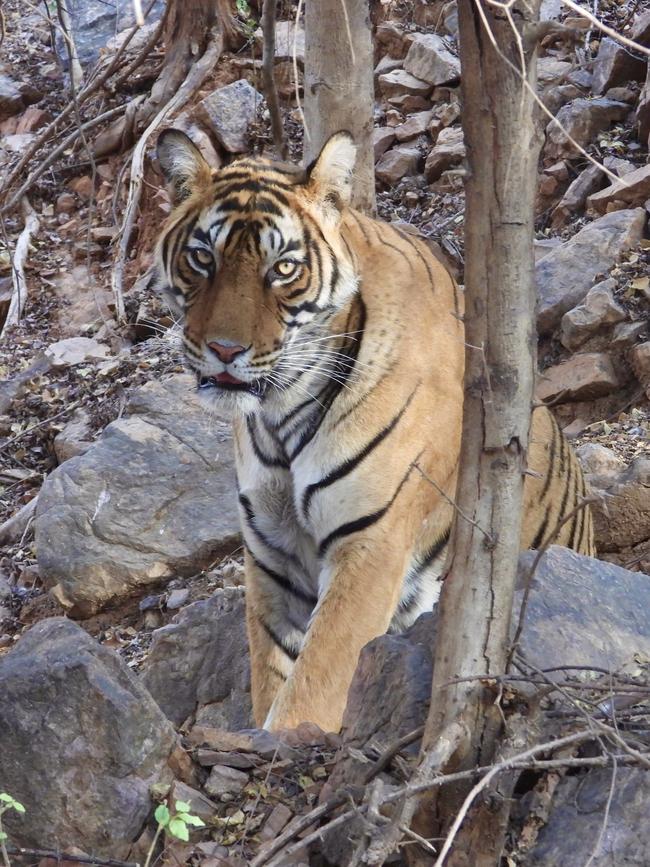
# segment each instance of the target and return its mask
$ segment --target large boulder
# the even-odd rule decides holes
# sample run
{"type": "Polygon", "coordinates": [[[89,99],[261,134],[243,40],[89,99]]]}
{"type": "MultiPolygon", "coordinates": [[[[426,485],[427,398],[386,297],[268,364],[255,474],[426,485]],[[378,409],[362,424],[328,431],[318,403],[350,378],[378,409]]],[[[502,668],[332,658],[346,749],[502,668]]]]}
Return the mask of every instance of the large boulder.
{"type": "Polygon", "coordinates": [[[604,97],[596,99],[578,98],[563,106],[556,115],[556,119],[549,121],[546,132],[547,139],[544,152],[548,158],[557,159],[577,156],[580,152],[578,146],[584,147],[590,143],[598,133],[608,128],[614,122],[623,120],[630,111],[630,105],[604,97]]]}
{"type": "Polygon", "coordinates": [[[537,262],[535,269],[538,298],[537,324],[541,334],[547,334],[558,325],[564,313],[580,304],[597,279],[607,273],[624,252],[637,245],[643,236],[647,213],[641,207],[609,213],[587,225],[567,241],[557,247],[537,262]]]}
{"type": "Polygon", "coordinates": [[[404,69],[409,73],[417,78],[435,86],[447,84],[460,78],[460,60],[449,48],[447,42],[441,37],[433,33],[415,33],[404,62],[404,69]]]}
{"type": "Polygon", "coordinates": [[[263,96],[245,79],[241,79],[214,91],[204,98],[196,108],[196,116],[213,135],[217,142],[229,153],[245,153],[249,148],[249,130],[256,118],[258,110],[263,103],[263,96]]]}
{"type": "Polygon", "coordinates": [[[100,645],[76,624],[62,617],[43,621],[29,630],[12,650],[0,659],[0,789],[8,792],[27,807],[24,815],[7,814],[4,820],[13,843],[22,846],[63,850],[75,846],[95,856],[125,858],[131,843],[139,836],[152,807],[150,785],[171,780],[166,762],[176,742],[173,727],[115,652],[100,645]]]}
{"type": "Polygon", "coordinates": [[[647,864],[650,847],[650,824],[647,820],[649,804],[650,771],[644,769],[618,768],[612,790],[612,770],[598,768],[581,775],[566,775],[560,782],[555,792],[548,820],[540,832],[536,845],[521,863],[526,867],[583,867],[587,862],[592,867],[611,867],[616,864],[640,867],[647,864]]]}
{"type": "MultiPolygon", "coordinates": [[[[552,546],[541,558],[532,581],[520,644],[521,651],[529,662],[546,671],[559,666],[591,666],[614,670],[650,653],[650,578],[557,546],[552,546]]],[[[361,784],[372,760],[402,736],[424,724],[427,715],[432,673],[431,649],[434,645],[437,615],[423,614],[410,630],[402,636],[385,635],[374,640],[363,649],[349,692],[342,730],[342,744],[322,797],[343,786],[361,784]]],[[[364,823],[346,826],[346,836],[333,833],[326,837],[324,854],[333,863],[347,863],[364,823]]],[[[524,590],[524,583],[537,552],[525,552],[520,559],[520,584],[513,607],[512,632],[517,626],[524,590]]],[[[562,671],[548,676],[562,678],[567,672],[562,671]]]]}
{"type": "Polygon", "coordinates": [[[602,500],[593,506],[595,528],[598,550],[604,553],[614,552],[634,546],[650,539],[650,457],[638,457],[627,467],[603,469],[599,467],[592,473],[587,466],[587,478],[593,491],[602,496],[602,500]]]}
{"type": "Polygon", "coordinates": [[[228,418],[206,412],[198,401],[191,376],[177,375],[163,382],[152,382],[134,391],[122,417],[111,424],[84,454],[66,461],[47,478],[40,492],[35,523],[35,543],[40,572],[58,600],[75,614],[88,616],[110,602],[175,574],[193,574],[238,546],[239,528],[235,500],[236,487],[228,418]]]}
{"type": "Polygon", "coordinates": [[[545,402],[552,401],[559,403],[573,401],[590,400],[609,394],[619,389],[622,384],[609,354],[604,352],[586,352],[573,355],[568,360],[548,368],[540,374],[535,392],[537,399],[545,402]]]}
{"type": "Polygon", "coordinates": [[[167,717],[179,725],[195,713],[197,724],[232,730],[244,729],[251,725],[250,668],[245,619],[244,595],[242,588],[228,588],[217,592],[211,598],[193,603],[176,615],[171,623],[155,631],[143,672],[143,682],[167,717]]]}
{"type": "Polygon", "coordinates": [[[592,89],[595,94],[602,94],[610,88],[627,83],[632,80],[642,81],[645,76],[646,66],[645,60],[632,54],[628,48],[619,42],[609,37],[604,37],[600,43],[598,52],[593,65],[593,80],[592,89]]]}
{"type": "Polygon", "coordinates": [[[627,205],[642,205],[650,196],[650,165],[646,165],[625,174],[623,178],[604,189],[589,196],[587,200],[587,206],[589,210],[598,214],[604,214],[610,205],[615,202],[627,205]]]}
{"type": "Polygon", "coordinates": [[[617,282],[611,278],[597,284],[590,289],[582,303],[564,315],[561,322],[561,334],[560,339],[563,345],[572,352],[597,333],[611,325],[626,319],[627,313],[615,299],[613,294],[617,282]]]}

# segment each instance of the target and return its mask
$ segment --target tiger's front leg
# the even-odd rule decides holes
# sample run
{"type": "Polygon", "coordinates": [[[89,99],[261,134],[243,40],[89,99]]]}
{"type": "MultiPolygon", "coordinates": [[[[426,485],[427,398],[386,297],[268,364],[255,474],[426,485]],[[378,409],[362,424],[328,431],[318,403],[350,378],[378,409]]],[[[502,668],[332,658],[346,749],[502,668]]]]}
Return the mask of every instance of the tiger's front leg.
{"type": "Polygon", "coordinates": [[[405,566],[405,553],[401,546],[385,541],[394,538],[389,527],[383,525],[381,538],[363,539],[360,533],[355,540],[339,546],[326,560],[321,583],[326,589],[313,614],[302,648],[289,676],[275,698],[264,724],[266,728],[273,730],[292,728],[305,721],[313,722],[326,731],[336,731],[340,729],[348,691],[362,647],[369,641],[387,631],[398,603],[405,566]]]}

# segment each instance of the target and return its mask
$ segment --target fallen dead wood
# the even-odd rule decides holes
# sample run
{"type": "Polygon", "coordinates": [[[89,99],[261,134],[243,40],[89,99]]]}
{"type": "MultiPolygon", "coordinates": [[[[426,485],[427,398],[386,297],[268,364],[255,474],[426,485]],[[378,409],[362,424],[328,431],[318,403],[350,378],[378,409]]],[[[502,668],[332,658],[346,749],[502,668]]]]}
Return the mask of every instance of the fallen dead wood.
{"type": "Polygon", "coordinates": [[[146,128],[134,149],[131,165],[131,173],[128,197],[123,222],[118,236],[119,240],[112,275],[112,287],[118,321],[123,321],[125,316],[123,289],[124,274],[127,256],[138,211],[142,191],[145,149],[150,136],[172,113],[181,109],[201,85],[214,67],[223,49],[223,35],[220,29],[213,29],[206,50],[203,55],[191,68],[185,80],[173,98],[163,106],[146,128]]]}
{"type": "Polygon", "coordinates": [[[0,337],[4,337],[8,328],[20,321],[27,298],[27,287],[24,268],[28,253],[31,238],[39,229],[39,219],[25,196],[21,202],[21,208],[25,221],[24,227],[20,235],[14,252],[12,264],[12,277],[13,291],[8,313],[0,337]]]}
{"type": "Polygon", "coordinates": [[[13,515],[0,525],[0,546],[10,545],[20,540],[28,528],[34,516],[38,497],[36,496],[21,508],[13,515]]]}

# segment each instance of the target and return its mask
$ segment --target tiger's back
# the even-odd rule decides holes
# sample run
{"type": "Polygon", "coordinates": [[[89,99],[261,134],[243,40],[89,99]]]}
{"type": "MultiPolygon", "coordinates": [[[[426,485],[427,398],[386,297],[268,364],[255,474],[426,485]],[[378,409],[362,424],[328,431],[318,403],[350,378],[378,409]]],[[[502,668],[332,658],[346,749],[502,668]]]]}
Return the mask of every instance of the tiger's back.
{"type": "MultiPolygon", "coordinates": [[[[233,406],[240,509],[246,552],[247,618],[251,649],[254,713],[259,724],[281,729],[309,719],[326,729],[338,729],[360,648],[379,633],[406,628],[437,599],[454,513],[462,418],[464,347],[461,297],[453,279],[424,243],[387,225],[356,213],[347,204],[355,148],[344,134],[332,138],[307,173],[249,160],[238,161],[214,176],[190,142],[172,131],[159,148],[161,163],[181,199],[157,248],[160,280],[182,309],[186,354],[207,400],[229,400],[233,406]]],[[[540,546],[552,539],[588,554],[594,553],[589,509],[580,507],[586,488],[576,459],[547,409],[533,413],[521,546],[540,546]]]]}

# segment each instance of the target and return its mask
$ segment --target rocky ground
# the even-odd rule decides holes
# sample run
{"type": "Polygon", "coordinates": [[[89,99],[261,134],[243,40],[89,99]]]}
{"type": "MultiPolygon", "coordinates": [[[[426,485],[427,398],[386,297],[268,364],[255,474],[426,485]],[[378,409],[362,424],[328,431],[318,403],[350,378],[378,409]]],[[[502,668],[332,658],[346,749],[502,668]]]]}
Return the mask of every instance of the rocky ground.
{"type": "MultiPolygon", "coordinates": [[[[92,131],[93,158],[79,145],[69,146],[27,191],[39,223],[25,264],[29,296],[23,320],[4,334],[0,352],[0,787],[25,803],[27,814],[8,820],[11,841],[36,849],[59,848],[143,862],[152,838],[151,808],[156,800],[187,801],[207,825],[187,842],[166,838],[164,864],[244,865],[271,852],[275,841],[321,800],[376,775],[393,787],[407,780],[417,742],[375,768],[382,754],[425,719],[431,670],[429,617],[406,636],[377,638],[362,654],[341,737],[304,727],[281,739],[250,729],[249,675],[243,616],[242,573],[228,417],[206,416],[194,402],[179,352],[176,326],[142,282],[158,227],[169,207],[160,177],[147,159],[144,201],[132,258],[127,262],[126,324],[117,324],[110,282],[128,182],[126,155],[117,150],[123,119],[92,131]]],[[[594,668],[592,694],[567,674],[562,693],[548,696],[543,707],[545,732],[555,734],[578,713],[566,694],[601,710],[604,671],[611,691],[634,693],[638,700],[622,707],[617,721],[642,742],[648,731],[641,689],[650,652],[649,590],[650,556],[650,235],[646,224],[650,205],[650,73],[645,62],[552,0],[544,0],[544,15],[577,31],[577,41],[545,41],[538,66],[540,99],[559,124],[544,118],[546,137],[539,170],[536,243],[540,374],[537,397],[552,404],[601,500],[595,507],[599,554],[601,563],[553,549],[542,561],[524,635],[526,656],[540,669],[577,664],[594,668]]],[[[424,236],[463,282],[463,142],[455,4],[421,0],[377,5],[375,147],[379,215],[424,236]]],[[[43,14],[8,0],[0,84],[0,167],[5,178],[44,128],[67,104],[67,76],[43,14]]],[[[520,784],[509,845],[510,864],[584,864],[604,813],[610,770],[554,778],[552,803],[539,804],[551,775],[534,776],[520,784]]],[[[225,55],[174,125],[184,126],[217,168],[237,154],[270,149],[270,132],[260,84],[260,41],[249,11],[241,12],[248,41],[239,53],[225,55]]],[[[591,864],[647,863],[647,771],[622,767],[620,787],[609,803],[607,845],[591,864]]],[[[72,18],[84,68],[107,63],[116,50],[110,35],[130,24],[105,5],[82,4],[72,18]]],[[[294,836],[312,841],[277,864],[344,864],[363,826],[357,818],[344,833],[317,836],[310,821],[294,836]]],[[[293,92],[293,21],[278,22],[276,67],[292,156],[300,159],[302,138],[293,92]]],[[[158,46],[124,83],[105,88],[83,108],[84,121],[124,103],[151,87],[163,54],[158,46]]],[[[650,14],[639,3],[601,1],[598,12],[607,24],[650,47],[650,14]]],[[[9,252],[0,249],[0,321],[7,313],[11,279],[9,252]]],[[[5,238],[12,250],[24,223],[16,207],[4,219],[5,238]]],[[[134,40],[121,69],[135,58],[143,41],[134,40]]],[[[305,39],[298,30],[297,61],[301,70],[305,39]]],[[[31,172],[48,156],[41,150],[26,167],[31,172]]]]}

